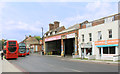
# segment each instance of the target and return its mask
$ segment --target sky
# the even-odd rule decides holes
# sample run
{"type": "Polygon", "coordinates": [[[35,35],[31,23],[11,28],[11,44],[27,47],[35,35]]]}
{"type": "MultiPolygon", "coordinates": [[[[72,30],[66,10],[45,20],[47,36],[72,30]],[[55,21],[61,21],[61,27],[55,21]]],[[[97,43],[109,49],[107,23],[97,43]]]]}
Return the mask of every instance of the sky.
{"type": "Polygon", "coordinates": [[[104,2],[98,1],[94,2],[86,2],[82,1],[84,2],[0,2],[0,39],[1,37],[4,39],[13,39],[18,41],[18,42],[22,41],[25,37],[26,36],[32,35],[33,36],[40,36],[42,35],[42,31],[41,27],[45,28],[44,29],[44,33],[49,30],[49,23],[53,23],[54,21],[58,21],[60,22],[60,26],[65,26],[65,28],[67,28],[75,24],[81,23],[82,22],[86,20],[91,21],[105,17],[110,15],[117,14],[118,12],[118,3],[116,2],[104,2]]]}

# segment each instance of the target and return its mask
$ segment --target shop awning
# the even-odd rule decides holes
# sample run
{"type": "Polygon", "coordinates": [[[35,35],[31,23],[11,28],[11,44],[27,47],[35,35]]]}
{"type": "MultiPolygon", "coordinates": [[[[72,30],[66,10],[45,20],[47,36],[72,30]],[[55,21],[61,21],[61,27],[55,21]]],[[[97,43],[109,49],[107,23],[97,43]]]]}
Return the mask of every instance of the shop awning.
{"type": "Polygon", "coordinates": [[[107,47],[118,46],[118,44],[115,44],[111,45],[96,45],[96,47],[107,47]]]}

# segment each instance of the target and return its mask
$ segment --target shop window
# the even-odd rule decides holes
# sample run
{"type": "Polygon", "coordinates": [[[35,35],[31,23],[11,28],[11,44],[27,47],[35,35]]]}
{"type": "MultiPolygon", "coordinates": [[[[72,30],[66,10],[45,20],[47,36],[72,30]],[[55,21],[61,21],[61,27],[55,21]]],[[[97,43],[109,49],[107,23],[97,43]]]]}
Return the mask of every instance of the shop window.
{"type": "Polygon", "coordinates": [[[109,38],[112,38],[112,29],[108,30],[109,32],[109,38]]]}
{"type": "Polygon", "coordinates": [[[111,54],[115,54],[115,47],[109,47],[110,53],[111,54]]]}
{"type": "Polygon", "coordinates": [[[92,41],[92,33],[89,33],[89,40],[92,41]]]}
{"type": "Polygon", "coordinates": [[[103,47],[103,54],[108,54],[108,47],[103,47]]]}
{"type": "Polygon", "coordinates": [[[115,54],[115,47],[103,47],[103,54],[115,54]]]}
{"type": "Polygon", "coordinates": [[[98,40],[102,40],[102,36],[101,31],[98,31],[98,40]]]}
{"type": "Polygon", "coordinates": [[[84,35],[82,35],[82,42],[84,42],[84,35]]]}

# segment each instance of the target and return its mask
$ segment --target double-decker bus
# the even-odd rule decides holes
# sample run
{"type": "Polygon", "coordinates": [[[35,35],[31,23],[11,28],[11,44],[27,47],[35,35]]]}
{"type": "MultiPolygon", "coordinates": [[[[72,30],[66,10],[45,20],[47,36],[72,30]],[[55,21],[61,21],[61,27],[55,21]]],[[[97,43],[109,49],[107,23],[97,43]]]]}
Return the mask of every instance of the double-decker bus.
{"type": "Polygon", "coordinates": [[[19,48],[18,55],[21,56],[26,56],[26,44],[22,42],[20,43],[19,44],[19,48]]]}
{"type": "Polygon", "coordinates": [[[30,48],[26,48],[26,54],[29,55],[30,53],[30,48]]]}
{"type": "Polygon", "coordinates": [[[15,58],[17,59],[18,57],[18,44],[16,40],[6,40],[8,41],[4,42],[3,51],[6,59],[10,59],[15,58]]]}

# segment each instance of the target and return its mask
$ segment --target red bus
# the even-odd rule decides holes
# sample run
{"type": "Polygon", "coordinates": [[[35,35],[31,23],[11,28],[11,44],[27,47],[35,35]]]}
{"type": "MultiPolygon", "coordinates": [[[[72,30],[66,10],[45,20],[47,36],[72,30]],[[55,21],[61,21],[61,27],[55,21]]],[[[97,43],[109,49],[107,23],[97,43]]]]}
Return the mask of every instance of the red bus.
{"type": "Polygon", "coordinates": [[[19,44],[19,48],[18,55],[21,56],[26,56],[26,44],[22,42],[20,43],[19,44]]]}
{"type": "Polygon", "coordinates": [[[28,56],[30,53],[30,48],[26,48],[26,52],[28,56]]]}
{"type": "Polygon", "coordinates": [[[6,59],[9,59],[16,58],[17,60],[18,56],[18,44],[16,40],[7,40],[4,44],[3,51],[6,59]]]}

